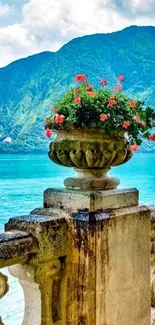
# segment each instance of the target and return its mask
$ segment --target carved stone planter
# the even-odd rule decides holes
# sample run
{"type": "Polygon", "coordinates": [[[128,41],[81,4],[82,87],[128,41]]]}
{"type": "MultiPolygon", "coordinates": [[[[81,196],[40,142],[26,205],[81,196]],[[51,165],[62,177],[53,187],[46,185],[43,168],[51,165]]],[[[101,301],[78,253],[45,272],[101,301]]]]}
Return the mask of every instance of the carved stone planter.
{"type": "Polygon", "coordinates": [[[91,190],[95,189],[102,190],[115,189],[120,183],[119,179],[107,176],[107,172],[114,166],[117,166],[126,162],[133,156],[129,149],[129,145],[126,140],[123,133],[112,132],[111,134],[105,134],[105,130],[93,129],[86,129],[82,128],[80,129],[57,130],[57,135],[54,141],[52,141],[50,145],[49,158],[57,164],[69,167],[73,167],[78,174],[78,176],[65,179],[64,183],[67,188],[74,189],[78,189],[91,190]]]}

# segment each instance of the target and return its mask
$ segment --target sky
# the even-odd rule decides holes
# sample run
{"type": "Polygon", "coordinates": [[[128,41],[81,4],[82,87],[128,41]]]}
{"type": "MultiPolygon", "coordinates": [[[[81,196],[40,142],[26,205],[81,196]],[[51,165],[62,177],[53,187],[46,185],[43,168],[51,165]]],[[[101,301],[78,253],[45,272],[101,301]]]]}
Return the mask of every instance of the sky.
{"type": "Polygon", "coordinates": [[[90,34],[111,32],[119,30],[131,25],[146,26],[155,26],[155,0],[0,0],[0,68],[16,60],[37,53],[44,51],[56,51],[64,44],[76,37],[90,34]]]}

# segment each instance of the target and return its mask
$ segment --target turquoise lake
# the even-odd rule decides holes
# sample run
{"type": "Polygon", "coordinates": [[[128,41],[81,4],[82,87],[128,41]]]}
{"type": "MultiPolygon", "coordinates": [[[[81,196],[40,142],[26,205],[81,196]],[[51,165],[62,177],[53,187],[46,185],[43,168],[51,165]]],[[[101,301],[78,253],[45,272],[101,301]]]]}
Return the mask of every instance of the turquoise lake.
{"type": "MultiPolygon", "coordinates": [[[[63,179],[68,176],[74,175],[74,171],[69,168],[65,168],[57,166],[50,161],[46,155],[0,155],[0,231],[3,231],[3,224],[12,216],[24,214],[28,214],[32,209],[42,206],[43,196],[43,192],[46,188],[53,187],[63,187],[63,179]]],[[[155,153],[150,154],[136,153],[130,162],[114,169],[109,173],[121,179],[121,183],[120,188],[137,188],[140,192],[140,202],[146,204],[155,204],[155,153]]],[[[9,275],[9,284],[10,288],[9,292],[0,302],[0,314],[5,325],[21,325],[23,316],[24,300],[22,289],[16,280],[9,275]]],[[[8,274],[6,268],[3,273],[8,274]]]]}

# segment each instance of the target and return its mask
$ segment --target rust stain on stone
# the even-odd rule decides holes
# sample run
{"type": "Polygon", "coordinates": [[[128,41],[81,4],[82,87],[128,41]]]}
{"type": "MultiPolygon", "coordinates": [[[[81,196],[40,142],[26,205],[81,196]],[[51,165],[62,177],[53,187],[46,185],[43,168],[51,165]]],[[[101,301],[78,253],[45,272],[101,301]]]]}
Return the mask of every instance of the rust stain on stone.
{"type": "Polygon", "coordinates": [[[91,235],[93,237],[97,230],[97,234],[100,231],[98,230],[103,231],[105,224],[109,223],[111,212],[111,210],[107,210],[101,211],[92,212],[84,210],[81,210],[74,214],[73,215],[74,225],[76,232],[76,239],[75,243],[78,249],[83,249],[86,255],[88,253],[89,249],[88,241],[88,237],[91,235]]]}

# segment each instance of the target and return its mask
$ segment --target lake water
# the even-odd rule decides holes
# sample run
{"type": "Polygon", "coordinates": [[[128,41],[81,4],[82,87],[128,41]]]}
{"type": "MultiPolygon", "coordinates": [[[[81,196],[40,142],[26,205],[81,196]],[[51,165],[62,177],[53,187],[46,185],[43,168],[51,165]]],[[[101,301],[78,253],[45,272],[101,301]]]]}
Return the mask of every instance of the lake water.
{"type": "MultiPolygon", "coordinates": [[[[41,207],[43,199],[43,192],[46,188],[53,187],[63,187],[63,179],[68,176],[74,175],[73,169],[68,168],[64,168],[56,165],[51,162],[46,155],[0,155],[0,231],[3,231],[3,224],[12,216],[26,214],[36,207],[41,207]]],[[[114,169],[109,173],[121,179],[121,184],[120,188],[130,188],[136,187],[140,192],[140,201],[146,204],[155,204],[155,153],[149,154],[136,153],[130,162],[114,169]]],[[[9,292],[0,302],[0,314],[5,325],[21,325],[23,316],[24,302],[23,292],[17,281],[9,275],[9,284],[10,288],[9,292]]],[[[6,268],[3,273],[7,274],[6,268]]]]}

